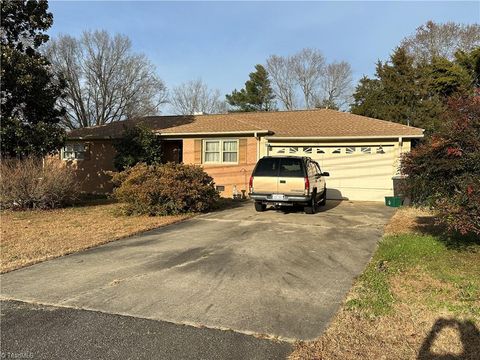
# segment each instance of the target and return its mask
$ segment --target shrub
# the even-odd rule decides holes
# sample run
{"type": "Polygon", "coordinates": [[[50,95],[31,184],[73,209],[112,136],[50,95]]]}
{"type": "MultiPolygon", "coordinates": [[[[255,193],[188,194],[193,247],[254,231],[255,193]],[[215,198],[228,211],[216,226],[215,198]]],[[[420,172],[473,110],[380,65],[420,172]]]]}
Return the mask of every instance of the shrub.
{"type": "Polygon", "coordinates": [[[439,221],[447,225],[450,230],[458,231],[463,234],[471,233],[480,234],[480,96],[464,99],[451,99],[448,105],[449,109],[445,115],[443,129],[405,156],[402,162],[402,172],[408,175],[407,185],[415,204],[427,205],[437,210],[439,221]]]}
{"type": "Polygon", "coordinates": [[[64,206],[71,203],[77,198],[78,190],[78,184],[75,178],[73,171],[56,162],[50,161],[43,162],[40,158],[26,158],[21,160],[15,159],[3,159],[0,168],[1,177],[0,184],[0,203],[2,208],[11,209],[49,209],[64,206]]]}
{"type": "Polygon", "coordinates": [[[219,195],[214,186],[213,180],[200,166],[169,163],[161,165],[149,165],[141,163],[122,172],[112,174],[112,180],[116,186],[113,196],[120,202],[125,202],[124,213],[131,214],[167,215],[191,212],[200,212],[207,211],[213,208],[219,199],[219,195]]]}
{"type": "Polygon", "coordinates": [[[151,164],[160,163],[162,158],[162,148],[160,138],[149,129],[140,125],[130,127],[126,127],[122,138],[115,141],[114,146],[116,151],[116,155],[114,159],[114,165],[117,170],[121,171],[138,163],[142,162],[150,165],[151,164]]]}

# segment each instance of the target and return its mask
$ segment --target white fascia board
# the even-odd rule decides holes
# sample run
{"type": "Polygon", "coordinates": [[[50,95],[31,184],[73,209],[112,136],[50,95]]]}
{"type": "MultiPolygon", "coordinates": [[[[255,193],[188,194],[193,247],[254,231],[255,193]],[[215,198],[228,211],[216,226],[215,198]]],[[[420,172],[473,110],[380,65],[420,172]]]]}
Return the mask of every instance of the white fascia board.
{"type": "MultiPolygon", "coordinates": [[[[388,135],[384,136],[338,136],[326,137],[322,136],[316,137],[281,137],[269,136],[265,137],[267,140],[272,141],[279,140],[277,141],[296,140],[304,140],[308,141],[317,140],[349,140],[354,139],[358,140],[363,139],[398,139],[399,135],[388,135]]],[[[401,135],[400,137],[405,138],[422,138],[425,136],[422,134],[420,135],[401,135]]]]}
{"type": "Polygon", "coordinates": [[[171,133],[167,133],[155,132],[156,135],[168,137],[171,136],[175,136],[179,137],[184,136],[206,136],[229,135],[237,135],[241,134],[245,135],[250,134],[254,135],[259,134],[267,134],[271,132],[268,130],[249,130],[247,131],[234,131],[212,132],[193,132],[171,133]]]}

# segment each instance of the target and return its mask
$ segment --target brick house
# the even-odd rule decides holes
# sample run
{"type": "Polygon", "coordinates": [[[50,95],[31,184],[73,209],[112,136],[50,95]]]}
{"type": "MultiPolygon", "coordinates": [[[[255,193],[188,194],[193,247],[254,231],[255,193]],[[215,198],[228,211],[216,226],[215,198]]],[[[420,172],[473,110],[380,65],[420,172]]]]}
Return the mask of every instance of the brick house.
{"type": "Polygon", "coordinates": [[[70,131],[66,145],[58,157],[67,165],[74,168],[81,182],[82,190],[91,193],[109,193],[113,188],[105,171],[114,170],[113,163],[115,153],[113,141],[121,137],[126,126],[141,124],[162,138],[165,160],[200,165],[214,178],[217,188],[224,197],[247,190],[249,177],[258,159],[267,155],[297,155],[308,156],[318,161],[323,169],[331,174],[327,184],[329,198],[380,201],[394,191],[392,177],[397,174],[401,154],[410,150],[412,141],[423,136],[424,130],[391,122],[325,109],[310,110],[179,116],[153,116],[70,131]]]}

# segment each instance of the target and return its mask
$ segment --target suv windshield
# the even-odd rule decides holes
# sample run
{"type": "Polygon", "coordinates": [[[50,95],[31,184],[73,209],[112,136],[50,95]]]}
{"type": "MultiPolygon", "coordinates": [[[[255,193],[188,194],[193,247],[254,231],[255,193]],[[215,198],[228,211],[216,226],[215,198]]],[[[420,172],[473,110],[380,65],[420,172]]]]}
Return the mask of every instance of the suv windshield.
{"type": "Polygon", "coordinates": [[[296,158],[282,158],[280,162],[280,169],[279,176],[282,177],[304,177],[305,175],[303,168],[303,160],[296,158]]]}
{"type": "Polygon", "coordinates": [[[260,159],[255,169],[254,176],[265,176],[274,177],[278,176],[279,160],[281,159],[275,158],[264,158],[260,159]]]}

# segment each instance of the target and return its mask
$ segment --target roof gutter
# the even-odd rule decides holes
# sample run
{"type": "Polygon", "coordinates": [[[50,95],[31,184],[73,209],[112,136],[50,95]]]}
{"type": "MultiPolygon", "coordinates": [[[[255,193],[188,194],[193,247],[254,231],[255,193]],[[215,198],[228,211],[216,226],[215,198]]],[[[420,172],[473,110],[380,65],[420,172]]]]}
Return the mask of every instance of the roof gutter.
{"type": "Polygon", "coordinates": [[[110,140],[117,139],[117,137],[105,136],[104,137],[92,136],[83,137],[79,136],[71,137],[67,135],[67,139],[70,140],[86,140],[84,141],[93,140],[110,140]]]}
{"type": "Polygon", "coordinates": [[[234,135],[253,134],[251,135],[257,136],[257,134],[267,134],[272,133],[268,130],[248,130],[246,131],[232,131],[210,132],[188,132],[166,133],[162,133],[158,131],[154,131],[156,135],[168,137],[169,136],[204,136],[208,135],[212,136],[219,135],[234,135]]]}
{"type": "MultiPolygon", "coordinates": [[[[398,139],[399,135],[384,135],[380,136],[332,136],[328,137],[324,136],[312,137],[282,137],[270,136],[264,137],[268,140],[283,140],[281,141],[288,140],[337,140],[360,139],[380,139],[393,138],[398,139]]],[[[418,135],[401,135],[402,138],[422,138],[424,137],[423,133],[418,135]]]]}

